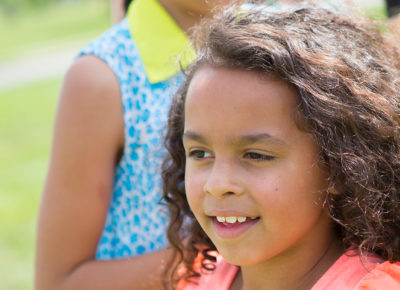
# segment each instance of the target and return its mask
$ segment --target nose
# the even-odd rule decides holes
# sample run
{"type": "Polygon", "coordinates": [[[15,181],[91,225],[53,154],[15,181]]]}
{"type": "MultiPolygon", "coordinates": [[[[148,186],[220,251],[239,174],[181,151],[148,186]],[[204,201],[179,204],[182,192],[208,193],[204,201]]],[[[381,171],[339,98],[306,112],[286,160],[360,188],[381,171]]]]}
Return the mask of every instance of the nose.
{"type": "Polygon", "coordinates": [[[222,161],[215,160],[213,164],[212,168],[207,178],[203,188],[204,192],[212,195],[219,199],[221,199],[228,195],[240,195],[245,191],[240,181],[239,175],[240,175],[239,169],[235,168],[234,164],[222,161]]]}

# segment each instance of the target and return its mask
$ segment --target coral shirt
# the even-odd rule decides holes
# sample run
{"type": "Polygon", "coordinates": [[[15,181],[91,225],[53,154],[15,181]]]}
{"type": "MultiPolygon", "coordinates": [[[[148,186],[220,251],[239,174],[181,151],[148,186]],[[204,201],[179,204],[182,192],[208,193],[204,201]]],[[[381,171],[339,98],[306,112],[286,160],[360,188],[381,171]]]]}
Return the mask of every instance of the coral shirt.
{"type": "MultiPolygon", "coordinates": [[[[311,290],[365,290],[381,290],[400,290],[400,263],[393,263],[385,262],[381,263],[378,259],[370,259],[368,263],[363,263],[358,255],[352,256],[343,254],[314,285],[311,290]]],[[[184,281],[179,282],[177,289],[192,290],[211,289],[228,290],[236,275],[239,268],[228,263],[220,256],[218,255],[216,269],[210,273],[204,273],[199,277],[195,284],[184,281]]]]}

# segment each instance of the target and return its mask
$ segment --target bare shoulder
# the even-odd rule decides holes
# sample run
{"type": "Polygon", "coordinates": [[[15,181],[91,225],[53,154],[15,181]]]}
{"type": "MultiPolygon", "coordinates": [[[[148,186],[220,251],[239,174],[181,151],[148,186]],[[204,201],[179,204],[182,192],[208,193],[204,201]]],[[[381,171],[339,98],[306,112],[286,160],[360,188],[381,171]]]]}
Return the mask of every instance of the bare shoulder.
{"type": "Polygon", "coordinates": [[[75,127],[77,125],[83,129],[87,128],[91,133],[102,133],[106,134],[110,137],[118,138],[120,145],[123,141],[123,115],[119,84],[118,79],[108,65],[100,59],[92,55],[87,55],[80,58],[71,66],[66,74],[60,95],[60,99],[58,113],[60,119],[71,121],[75,127]],[[102,128],[101,132],[95,129],[100,127],[102,128]]]}
{"type": "Polygon", "coordinates": [[[59,191],[60,184],[68,181],[69,186],[63,189],[76,193],[84,192],[89,195],[98,190],[87,190],[87,187],[106,187],[106,200],[108,200],[113,172],[119,153],[123,147],[124,139],[124,130],[123,113],[118,80],[110,68],[101,60],[94,56],[85,56],[78,59],[70,68],[66,74],[61,90],[55,121],[52,151],[47,185],[59,191]],[[107,185],[100,185],[107,179],[107,185]],[[63,170],[51,170],[55,168],[62,168],[63,170]]]}
{"type": "Polygon", "coordinates": [[[99,98],[105,98],[111,101],[120,102],[119,97],[119,84],[117,78],[109,66],[103,61],[97,57],[92,55],[85,55],[76,60],[69,69],[64,79],[63,92],[67,90],[67,93],[71,91],[76,95],[81,95],[85,98],[81,101],[90,101],[91,98],[96,98],[97,101],[106,101],[99,98]]]}
{"type": "MultiPolygon", "coordinates": [[[[84,56],[76,61],[67,72],[61,89],[58,107],[55,120],[52,152],[48,180],[54,187],[59,188],[59,180],[73,179],[75,182],[69,183],[70,187],[74,184],[81,189],[75,188],[74,192],[80,192],[86,186],[99,184],[111,179],[113,170],[124,144],[124,128],[123,113],[118,80],[110,68],[101,60],[94,56],[84,56]],[[87,180],[92,180],[91,184],[84,182],[77,176],[85,176],[87,180]],[[63,171],[51,170],[53,168],[63,168],[63,171]]],[[[108,188],[106,195],[109,196],[108,188]]],[[[107,188],[111,186],[107,184],[107,188]]]]}

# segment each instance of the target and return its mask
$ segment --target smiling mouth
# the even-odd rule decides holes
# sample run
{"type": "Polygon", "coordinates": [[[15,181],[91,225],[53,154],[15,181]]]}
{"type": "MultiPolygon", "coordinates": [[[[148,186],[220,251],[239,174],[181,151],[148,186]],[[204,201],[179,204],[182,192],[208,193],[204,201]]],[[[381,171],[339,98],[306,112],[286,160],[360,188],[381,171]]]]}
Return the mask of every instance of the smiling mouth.
{"type": "Polygon", "coordinates": [[[255,225],[260,219],[260,217],[255,217],[233,216],[213,216],[209,218],[211,218],[213,223],[216,234],[221,238],[226,239],[232,239],[240,237],[244,233],[255,225]]]}

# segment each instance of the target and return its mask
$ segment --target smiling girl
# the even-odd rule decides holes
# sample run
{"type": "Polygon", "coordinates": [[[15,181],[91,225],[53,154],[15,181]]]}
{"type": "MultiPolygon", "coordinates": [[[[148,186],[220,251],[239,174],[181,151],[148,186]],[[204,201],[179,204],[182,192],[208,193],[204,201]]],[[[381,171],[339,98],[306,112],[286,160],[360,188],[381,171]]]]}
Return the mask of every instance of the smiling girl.
{"type": "Polygon", "coordinates": [[[400,149],[399,56],[372,25],[321,9],[306,8],[277,13],[260,6],[249,9],[229,9],[203,24],[197,33],[197,60],[191,67],[186,81],[177,95],[171,109],[166,144],[170,155],[163,164],[164,198],[170,207],[171,221],[168,232],[169,239],[179,257],[171,282],[176,288],[196,289],[400,289],[400,149]]]}

